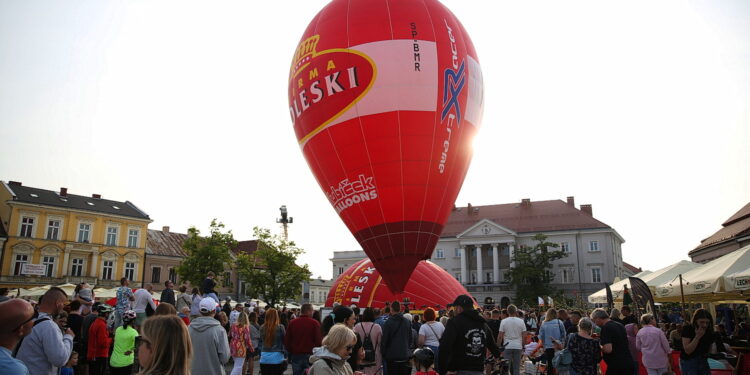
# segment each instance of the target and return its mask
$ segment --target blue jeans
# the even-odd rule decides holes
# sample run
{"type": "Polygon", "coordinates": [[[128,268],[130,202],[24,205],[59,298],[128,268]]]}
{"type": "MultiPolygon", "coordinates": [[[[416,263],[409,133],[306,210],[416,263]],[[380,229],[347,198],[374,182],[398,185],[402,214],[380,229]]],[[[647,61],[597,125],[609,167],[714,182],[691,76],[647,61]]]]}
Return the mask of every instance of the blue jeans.
{"type": "Polygon", "coordinates": [[[214,299],[218,305],[217,304],[216,310],[217,312],[221,311],[221,304],[216,293],[209,293],[205,295],[214,299]]]}
{"type": "Polygon", "coordinates": [[[309,359],[311,355],[307,354],[294,354],[290,356],[290,361],[293,371],[293,375],[303,375],[306,369],[310,367],[309,359]]]}
{"type": "Polygon", "coordinates": [[[680,358],[680,363],[681,373],[684,375],[710,375],[710,369],[707,359],[700,356],[695,358],[689,359],[687,360],[680,358]]]}

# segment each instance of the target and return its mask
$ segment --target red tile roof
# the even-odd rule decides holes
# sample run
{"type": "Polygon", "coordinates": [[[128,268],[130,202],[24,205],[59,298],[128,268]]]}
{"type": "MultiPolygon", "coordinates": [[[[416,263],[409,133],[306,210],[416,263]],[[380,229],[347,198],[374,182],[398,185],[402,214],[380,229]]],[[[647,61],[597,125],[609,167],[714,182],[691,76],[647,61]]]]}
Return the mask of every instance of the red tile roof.
{"type": "Polygon", "coordinates": [[[245,241],[239,241],[237,246],[231,250],[238,255],[239,253],[250,254],[254,253],[257,249],[258,241],[256,240],[249,240],[245,241]]]}
{"type": "Polygon", "coordinates": [[[642,272],[642,269],[634,266],[630,264],[623,261],[623,266],[635,274],[642,272]]]}
{"type": "Polygon", "coordinates": [[[611,227],[576,208],[572,205],[560,200],[551,200],[482,206],[462,207],[457,208],[453,210],[440,237],[454,237],[463,232],[483,219],[487,219],[496,223],[517,233],[540,232],[588,229],[607,228],[611,227]]]}
{"type": "Polygon", "coordinates": [[[702,243],[688,253],[690,255],[710,246],[735,239],[750,234],[750,202],[722,224],[724,226],[712,235],[700,242],[702,243]]]}
{"type": "Polygon", "coordinates": [[[162,230],[153,230],[149,229],[147,237],[146,252],[149,255],[154,255],[176,257],[186,257],[187,255],[182,246],[184,242],[187,238],[187,234],[176,233],[162,230]]]}

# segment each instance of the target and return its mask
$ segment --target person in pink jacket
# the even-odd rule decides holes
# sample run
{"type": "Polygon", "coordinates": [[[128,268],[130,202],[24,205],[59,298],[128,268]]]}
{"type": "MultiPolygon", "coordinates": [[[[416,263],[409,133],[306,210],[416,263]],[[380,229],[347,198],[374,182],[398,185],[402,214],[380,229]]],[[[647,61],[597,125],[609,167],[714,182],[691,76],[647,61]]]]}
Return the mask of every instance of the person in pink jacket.
{"type": "Polygon", "coordinates": [[[646,314],[641,317],[641,323],[643,327],[638,332],[636,336],[636,348],[642,352],[642,362],[649,375],[660,375],[667,372],[669,366],[668,358],[671,351],[669,344],[663,332],[656,326],[657,322],[652,314],[646,314]]]}

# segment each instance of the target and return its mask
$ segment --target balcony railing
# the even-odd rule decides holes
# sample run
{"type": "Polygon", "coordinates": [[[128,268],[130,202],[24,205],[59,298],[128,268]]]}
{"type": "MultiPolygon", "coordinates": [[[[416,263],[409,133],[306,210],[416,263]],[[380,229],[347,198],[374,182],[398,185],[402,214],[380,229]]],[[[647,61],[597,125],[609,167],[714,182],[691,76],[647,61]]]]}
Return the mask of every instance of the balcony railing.
{"type": "Polygon", "coordinates": [[[76,283],[86,282],[93,286],[97,283],[97,277],[77,276],[66,276],[58,278],[53,277],[31,276],[0,276],[0,282],[19,284],[29,286],[58,285],[67,283],[78,284],[76,283]]]}

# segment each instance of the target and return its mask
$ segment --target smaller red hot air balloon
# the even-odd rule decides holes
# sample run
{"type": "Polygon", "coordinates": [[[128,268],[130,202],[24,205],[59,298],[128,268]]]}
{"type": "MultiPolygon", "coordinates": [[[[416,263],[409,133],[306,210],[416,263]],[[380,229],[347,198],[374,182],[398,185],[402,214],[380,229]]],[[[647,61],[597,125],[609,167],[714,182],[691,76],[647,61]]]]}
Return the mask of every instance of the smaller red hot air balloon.
{"type": "Polygon", "coordinates": [[[427,307],[441,309],[453,302],[458,295],[463,294],[470,295],[464,287],[453,277],[440,267],[429,261],[420,261],[417,265],[403,292],[394,294],[387,285],[385,281],[369,259],[363,259],[353,265],[339,276],[330,290],[326,302],[326,306],[332,306],[334,302],[349,306],[354,304],[360,307],[384,307],[386,302],[398,300],[402,301],[408,297],[411,310],[422,310],[427,307]]]}

